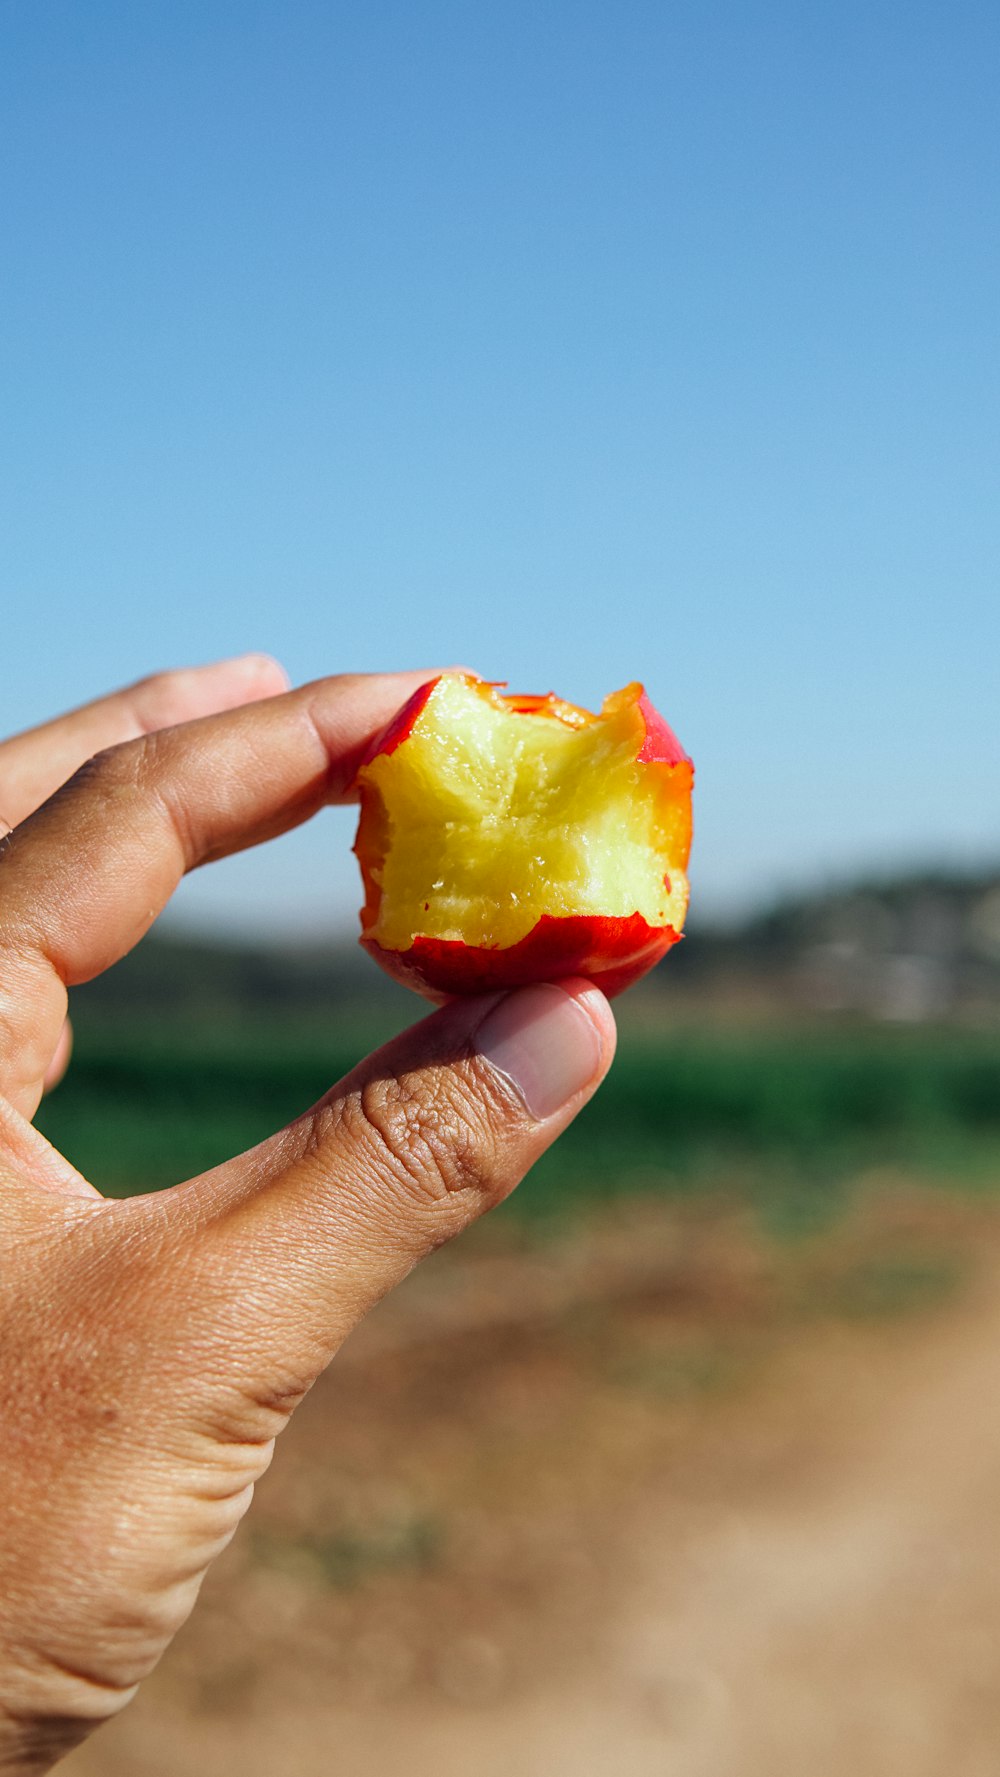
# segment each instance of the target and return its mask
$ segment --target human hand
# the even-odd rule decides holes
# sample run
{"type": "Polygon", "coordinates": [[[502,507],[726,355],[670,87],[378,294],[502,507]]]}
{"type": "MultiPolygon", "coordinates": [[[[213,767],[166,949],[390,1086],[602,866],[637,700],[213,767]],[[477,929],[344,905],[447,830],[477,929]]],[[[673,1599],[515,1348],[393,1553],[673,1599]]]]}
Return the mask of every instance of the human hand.
{"type": "Polygon", "coordinates": [[[0,746],[0,809],[16,827],[0,857],[0,1721],[0,1771],[38,1773],[128,1700],[190,1611],[206,1568],[231,1538],[289,1415],[359,1319],[422,1258],[506,1195],[590,1096],[611,1063],[615,1027],[602,995],[578,981],[446,1006],[369,1058],[292,1124],[250,1152],[170,1191],[107,1202],[30,1125],[64,1031],[67,989],[104,971],[142,937],[186,870],[277,834],[329,803],[344,800],[366,744],[426,674],[329,679],[283,695],[279,670],[262,661],[169,676],[0,746]]]}

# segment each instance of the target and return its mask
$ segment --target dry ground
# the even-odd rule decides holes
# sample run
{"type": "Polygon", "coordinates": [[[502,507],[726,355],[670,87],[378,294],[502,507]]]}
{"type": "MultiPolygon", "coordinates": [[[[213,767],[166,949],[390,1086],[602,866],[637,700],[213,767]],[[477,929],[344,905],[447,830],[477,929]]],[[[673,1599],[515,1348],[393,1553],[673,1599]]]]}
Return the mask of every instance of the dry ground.
{"type": "Polygon", "coordinates": [[[872,1181],[868,1209],[819,1246],[770,1247],[728,1214],[635,1207],[546,1247],[510,1252],[490,1236],[439,1257],[369,1321],[310,1398],[282,1442],[244,1531],[207,1582],[197,1614],[135,1706],[62,1766],[68,1777],[396,1777],[834,1777],[996,1777],[1000,1755],[1000,1215],[915,1196],[886,1178],[872,1181]]]}

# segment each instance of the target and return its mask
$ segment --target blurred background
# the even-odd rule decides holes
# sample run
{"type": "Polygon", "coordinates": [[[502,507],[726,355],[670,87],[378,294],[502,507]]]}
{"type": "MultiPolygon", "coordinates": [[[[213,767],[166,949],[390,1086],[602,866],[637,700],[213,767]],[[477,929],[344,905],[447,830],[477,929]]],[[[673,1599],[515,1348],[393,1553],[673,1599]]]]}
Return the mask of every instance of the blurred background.
{"type": "MultiPolygon", "coordinates": [[[[0,534],[4,652],[0,729],[7,733],[155,669],[266,648],[300,681],[332,671],[454,664],[586,704],[640,677],[698,763],[691,935],[621,1007],[622,1049],[609,1085],[513,1200],[381,1307],[305,1404],[191,1623],[135,1706],[65,1767],[89,1774],[495,1772],[754,1777],[779,1770],[992,1774],[1000,1741],[1000,1266],[1000,432],[1000,18],[989,4],[618,4],[180,0],[38,0],[1,9],[0,534]]],[[[149,941],[75,1000],[76,1061],[39,1121],[106,1192],[161,1186],[210,1165],[289,1118],[417,1009],[357,952],[350,811],[330,811],[297,834],[192,876],[149,941]]]]}

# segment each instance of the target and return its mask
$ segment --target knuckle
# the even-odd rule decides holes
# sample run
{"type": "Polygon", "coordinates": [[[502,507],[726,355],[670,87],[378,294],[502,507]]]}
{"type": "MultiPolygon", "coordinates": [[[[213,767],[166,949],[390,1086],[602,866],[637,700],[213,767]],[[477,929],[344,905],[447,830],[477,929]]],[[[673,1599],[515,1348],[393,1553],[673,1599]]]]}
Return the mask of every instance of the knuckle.
{"type": "Polygon", "coordinates": [[[119,742],[94,754],[79,767],[70,782],[75,788],[85,788],[101,794],[115,794],[124,789],[131,789],[141,775],[142,765],[141,755],[146,743],[144,738],[119,742]]]}
{"type": "Polygon", "coordinates": [[[170,670],[161,670],[142,676],[132,685],[129,695],[145,703],[161,696],[169,689],[179,675],[170,670]]]}
{"type": "Polygon", "coordinates": [[[139,765],[134,750],[139,743],[130,741],[120,743],[97,752],[80,764],[68,780],[51,798],[51,807],[77,821],[83,818],[104,822],[115,817],[136,788],[139,765]]]}
{"type": "Polygon", "coordinates": [[[145,733],[165,725],[172,720],[178,703],[193,686],[195,675],[189,667],[153,673],[141,679],[132,687],[129,695],[137,726],[145,733]]]}
{"type": "Polygon", "coordinates": [[[165,728],[102,750],[83,763],[57,796],[66,795],[90,808],[90,819],[125,821],[137,806],[160,813],[175,834],[186,861],[198,853],[191,820],[182,799],[171,791],[177,759],[176,742],[171,730],[165,728]]]}
{"type": "Polygon", "coordinates": [[[370,1080],[345,1104],[345,1113],[373,1171],[396,1191],[421,1207],[439,1208],[462,1198],[479,1208],[487,1207],[500,1197],[496,1186],[495,1147],[488,1125],[456,1081],[438,1079],[432,1082],[419,1073],[401,1078],[370,1080]]]}
{"type": "Polygon", "coordinates": [[[64,796],[70,792],[83,790],[101,793],[105,787],[122,782],[122,762],[120,756],[123,750],[121,744],[101,750],[94,754],[80,764],[59,794],[64,796]]]}
{"type": "Polygon", "coordinates": [[[159,735],[149,735],[121,742],[96,753],[81,765],[66,787],[76,792],[84,791],[102,801],[116,801],[122,797],[146,789],[156,774],[159,754],[159,735]]]}

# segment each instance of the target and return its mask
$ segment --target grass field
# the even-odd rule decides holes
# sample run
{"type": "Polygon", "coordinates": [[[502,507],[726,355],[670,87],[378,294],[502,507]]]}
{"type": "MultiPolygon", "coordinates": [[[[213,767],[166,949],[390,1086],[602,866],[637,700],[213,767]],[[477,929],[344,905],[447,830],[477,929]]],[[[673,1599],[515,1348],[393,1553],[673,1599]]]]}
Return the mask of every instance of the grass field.
{"type": "MultiPolygon", "coordinates": [[[[724,1771],[759,1777],[784,1769],[915,1777],[993,1771],[1000,1724],[994,1668],[1000,1589],[995,1530],[1000,1443],[989,1407],[1000,1323],[1000,1044],[985,1031],[842,1024],[662,1027],[662,1013],[636,1001],[621,1008],[622,1046],[609,1081],[571,1130],[499,1212],[417,1269],[354,1334],[284,1434],[244,1530],[211,1573],[192,1621],[130,1710],[67,1763],[77,1777],[167,1777],[192,1768],[211,1777],[327,1777],[333,1746],[343,1775],[404,1770],[416,1777],[503,1773],[724,1771]]],[[[73,1070],[40,1114],[42,1126],[105,1191],[169,1184],[253,1143],[313,1101],[388,1030],[367,1012],[257,1018],[91,1018],[83,996],[73,1070]]]]}
{"type": "MultiPolygon", "coordinates": [[[[701,1193],[748,1205],[776,1232],[814,1229],[838,1213],[859,1182],[900,1168],[913,1180],[980,1190],[1000,1187],[1000,1043],[988,1033],[936,1027],[917,1030],[870,1026],[656,1031],[630,1026],[626,1017],[618,1059],[606,1086],[502,1214],[514,1218],[563,1218],[575,1207],[636,1191],[684,1198],[701,1193]]],[[[312,1021],[279,1019],[260,1029],[221,1019],[190,1029],[172,1021],[79,1023],[76,1056],[68,1078],[39,1114],[40,1127],[105,1193],[118,1195],[168,1185],[249,1146],[304,1109],[385,1033],[361,1017],[340,1019],[335,1030],[312,1021]]]]}

